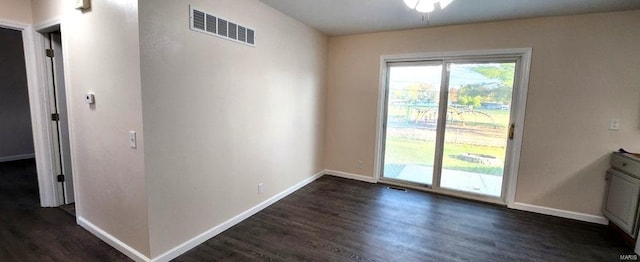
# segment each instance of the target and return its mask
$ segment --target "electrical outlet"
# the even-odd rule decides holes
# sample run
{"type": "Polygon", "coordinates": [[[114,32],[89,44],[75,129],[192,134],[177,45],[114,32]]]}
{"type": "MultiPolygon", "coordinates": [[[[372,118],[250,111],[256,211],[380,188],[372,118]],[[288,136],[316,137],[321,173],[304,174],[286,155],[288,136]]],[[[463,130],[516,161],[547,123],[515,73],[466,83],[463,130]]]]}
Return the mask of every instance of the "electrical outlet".
{"type": "Polygon", "coordinates": [[[360,160],[357,162],[357,166],[355,166],[359,169],[363,169],[363,162],[364,161],[360,160]]]}
{"type": "Polygon", "coordinates": [[[258,186],[258,194],[263,194],[264,192],[264,190],[263,183],[259,183],[258,186]]]}
{"type": "Polygon", "coordinates": [[[609,130],[613,130],[615,131],[619,130],[620,126],[620,120],[616,118],[612,118],[609,123],[609,130]]]}

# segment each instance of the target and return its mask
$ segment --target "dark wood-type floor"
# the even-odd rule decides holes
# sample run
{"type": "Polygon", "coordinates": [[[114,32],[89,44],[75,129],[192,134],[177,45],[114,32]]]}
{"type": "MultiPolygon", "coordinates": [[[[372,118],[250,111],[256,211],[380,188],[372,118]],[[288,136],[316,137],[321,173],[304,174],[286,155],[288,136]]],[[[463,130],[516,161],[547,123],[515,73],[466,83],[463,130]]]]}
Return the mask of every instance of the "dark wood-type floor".
{"type": "Polygon", "coordinates": [[[372,184],[325,176],[179,257],[176,261],[252,261],[256,260],[279,261],[513,261],[619,261],[620,254],[633,254],[632,249],[624,246],[604,226],[513,210],[507,208],[414,191],[403,192],[390,189],[380,184],[372,184]]]}
{"type": "MultiPolygon", "coordinates": [[[[604,226],[507,209],[502,207],[456,199],[417,191],[400,192],[379,184],[371,184],[327,176],[323,177],[201,245],[177,258],[176,261],[416,261],[619,261],[620,254],[633,254],[632,249],[625,246],[604,226]]],[[[39,208],[34,160],[23,160],[0,164],[0,261],[129,261],[126,257],[74,223],[75,219],[63,210],[56,208],[39,208]]]]}
{"type": "Polygon", "coordinates": [[[36,172],[34,159],[0,163],[0,261],[123,261],[131,261],[127,257],[76,224],[75,218],[65,211],[58,208],[40,208],[36,172]]]}

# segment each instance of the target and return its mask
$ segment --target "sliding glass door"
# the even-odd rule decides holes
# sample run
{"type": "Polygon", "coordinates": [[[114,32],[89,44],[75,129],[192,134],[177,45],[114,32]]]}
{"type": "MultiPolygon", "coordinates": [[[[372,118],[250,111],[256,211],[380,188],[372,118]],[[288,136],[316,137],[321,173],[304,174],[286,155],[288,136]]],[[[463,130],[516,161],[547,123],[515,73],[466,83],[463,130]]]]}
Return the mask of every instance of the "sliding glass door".
{"type": "Polygon", "coordinates": [[[443,128],[444,140],[440,186],[445,188],[497,197],[501,197],[511,111],[511,104],[515,71],[515,62],[498,62],[494,63],[450,63],[450,74],[448,87],[447,120],[443,128]]]}
{"type": "Polygon", "coordinates": [[[384,177],[419,184],[432,185],[433,169],[436,152],[436,134],[441,92],[441,84],[443,67],[441,62],[434,62],[428,63],[418,62],[416,63],[398,63],[388,67],[388,85],[385,150],[384,157],[384,177]]]}
{"type": "Polygon", "coordinates": [[[446,60],[387,62],[386,67],[386,89],[383,132],[383,142],[381,179],[385,181],[427,187],[434,190],[449,191],[459,194],[479,195],[489,198],[502,199],[503,193],[505,168],[508,164],[507,160],[509,140],[512,136],[515,121],[512,112],[512,105],[518,58],[501,58],[492,59],[482,58],[477,59],[471,58],[446,60]]]}

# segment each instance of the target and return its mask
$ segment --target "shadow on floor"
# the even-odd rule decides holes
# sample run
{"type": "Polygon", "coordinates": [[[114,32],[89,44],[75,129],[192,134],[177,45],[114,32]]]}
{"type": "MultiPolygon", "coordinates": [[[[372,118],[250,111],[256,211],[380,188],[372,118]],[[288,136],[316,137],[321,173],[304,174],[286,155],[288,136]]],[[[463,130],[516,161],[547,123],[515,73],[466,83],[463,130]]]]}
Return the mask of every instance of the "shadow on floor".
{"type": "Polygon", "coordinates": [[[0,261],[131,261],[130,259],[76,224],[75,218],[62,209],[58,208],[41,208],[39,202],[37,177],[34,159],[23,160],[0,163],[0,217],[0,261]]]}

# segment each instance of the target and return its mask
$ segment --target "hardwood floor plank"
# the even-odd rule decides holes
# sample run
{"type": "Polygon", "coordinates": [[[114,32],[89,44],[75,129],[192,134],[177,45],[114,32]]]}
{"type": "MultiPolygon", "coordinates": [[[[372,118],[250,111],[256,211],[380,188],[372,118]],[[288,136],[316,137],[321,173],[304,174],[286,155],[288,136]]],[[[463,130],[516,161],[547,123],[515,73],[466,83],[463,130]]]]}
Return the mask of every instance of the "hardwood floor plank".
{"type": "Polygon", "coordinates": [[[621,254],[633,254],[633,250],[625,246],[610,233],[605,226],[509,209],[499,206],[463,200],[417,191],[405,192],[387,189],[385,185],[364,183],[340,178],[325,176],[283,199],[237,225],[177,258],[176,261],[367,261],[618,261],[621,254]]]}
{"type": "Polygon", "coordinates": [[[40,208],[35,167],[35,163],[33,159],[0,163],[0,193],[0,261],[130,261],[130,259],[79,226],[75,222],[75,218],[59,208],[40,208]]]}
{"type": "MultiPolygon", "coordinates": [[[[633,250],[622,243],[605,226],[509,209],[503,207],[410,190],[406,192],[388,189],[387,186],[325,176],[301,189],[179,257],[174,261],[619,261],[619,254],[633,254],[633,250]]],[[[0,261],[131,261],[126,257],[74,223],[74,218],[64,211],[56,208],[39,208],[35,165],[31,159],[0,164],[0,177],[4,182],[0,186],[0,261]]]]}

